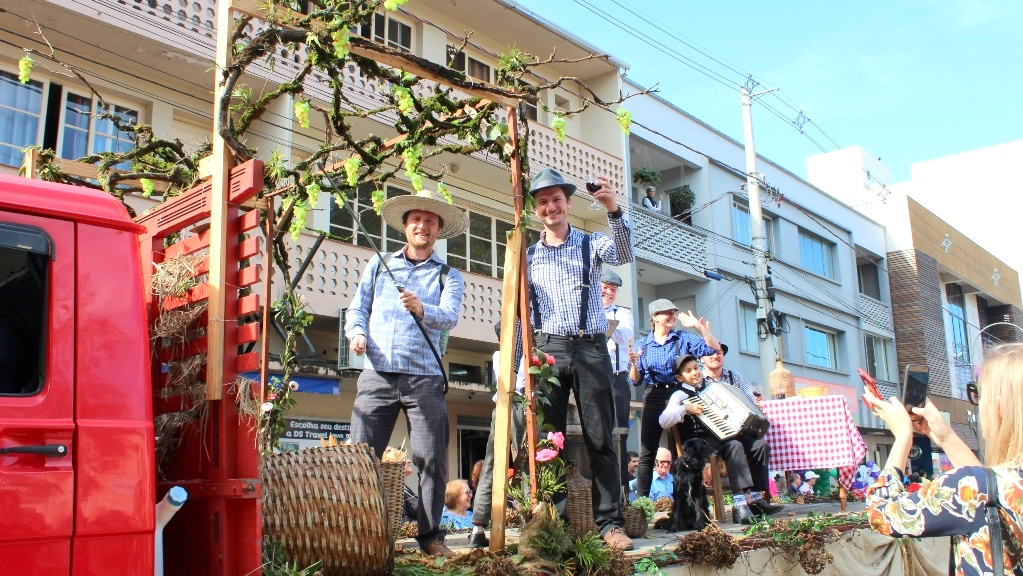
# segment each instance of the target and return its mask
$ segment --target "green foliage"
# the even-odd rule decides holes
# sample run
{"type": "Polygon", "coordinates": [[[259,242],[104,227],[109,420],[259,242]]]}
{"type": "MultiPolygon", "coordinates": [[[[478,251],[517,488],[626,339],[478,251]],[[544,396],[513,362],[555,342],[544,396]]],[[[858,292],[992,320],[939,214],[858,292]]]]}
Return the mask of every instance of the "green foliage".
{"type": "Polygon", "coordinates": [[[746,536],[769,539],[777,546],[786,546],[799,547],[805,543],[808,536],[819,534],[837,526],[867,526],[867,517],[865,511],[857,513],[835,515],[828,513],[820,514],[810,511],[806,518],[787,520],[772,520],[765,516],[756,517],[751,525],[743,531],[746,536]]]}
{"type": "Polygon", "coordinates": [[[19,60],[19,81],[23,84],[27,84],[31,78],[31,73],[34,62],[34,60],[27,55],[19,60]]]}
{"type": "Polygon", "coordinates": [[[154,186],[153,181],[147,178],[142,178],[140,182],[142,186],[142,190],[143,196],[147,198],[151,197],[154,191],[154,186]]]}
{"type": "Polygon", "coordinates": [[[670,198],[673,203],[690,207],[695,203],[695,196],[688,184],[674,190],[670,194],[670,198]]]}
{"type": "Polygon", "coordinates": [[[662,177],[660,172],[651,168],[641,168],[633,173],[633,180],[636,184],[643,185],[656,185],[660,184],[662,177]]]}
{"type": "Polygon", "coordinates": [[[607,563],[609,555],[608,550],[604,544],[603,538],[598,534],[590,532],[580,538],[574,539],[572,543],[572,555],[574,556],[576,568],[582,573],[591,572],[607,563]]]}
{"type": "Polygon", "coordinates": [[[654,504],[652,500],[649,497],[643,496],[641,497],[637,497],[636,500],[631,503],[631,506],[639,508],[643,510],[647,522],[653,521],[655,513],[654,504]]]}
{"type": "Polygon", "coordinates": [[[302,296],[296,292],[288,290],[273,305],[274,317],[278,324],[284,328],[286,335],[284,346],[281,352],[280,363],[283,368],[283,378],[273,377],[267,385],[267,394],[260,407],[258,427],[261,454],[267,456],[280,447],[280,437],[285,427],[285,415],[296,403],[291,394],[298,390],[298,385],[290,380],[296,368],[296,359],[295,352],[298,339],[312,322],[314,318],[302,296]]]}
{"type": "Polygon", "coordinates": [[[320,574],[320,570],[321,562],[318,561],[307,567],[300,569],[297,562],[289,563],[280,542],[264,543],[263,552],[263,567],[262,572],[263,576],[315,576],[320,574]]]}
{"type": "Polygon", "coordinates": [[[668,563],[675,562],[679,560],[678,556],[674,552],[666,550],[659,546],[650,551],[649,555],[634,562],[634,571],[638,574],[643,574],[651,576],[662,576],[665,574],[660,568],[668,563]]]}

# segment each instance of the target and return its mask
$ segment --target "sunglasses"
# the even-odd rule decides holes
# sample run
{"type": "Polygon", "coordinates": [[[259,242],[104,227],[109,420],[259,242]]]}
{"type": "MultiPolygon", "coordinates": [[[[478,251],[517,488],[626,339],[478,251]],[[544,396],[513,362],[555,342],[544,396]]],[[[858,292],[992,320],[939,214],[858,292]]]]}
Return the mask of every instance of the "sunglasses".
{"type": "Polygon", "coordinates": [[[966,395],[967,399],[971,404],[975,406],[979,404],[980,395],[978,387],[976,382],[969,382],[966,387],[966,395]]]}

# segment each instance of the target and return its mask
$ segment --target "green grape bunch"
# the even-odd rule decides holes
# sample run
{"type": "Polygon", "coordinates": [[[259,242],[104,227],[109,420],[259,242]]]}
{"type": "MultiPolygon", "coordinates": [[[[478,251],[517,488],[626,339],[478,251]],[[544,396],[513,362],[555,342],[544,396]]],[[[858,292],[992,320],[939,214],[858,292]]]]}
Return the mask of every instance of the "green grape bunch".
{"type": "Polygon", "coordinates": [[[290,230],[291,236],[293,241],[297,241],[300,234],[305,227],[309,206],[308,202],[304,201],[294,203],[292,222],[291,220],[290,230]]]}
{"type": "Polygon", "coordinates": [[[310,128],[309,113],[310,105],[308,101],[303,100],[294,103],[294,111],[295,115],[298,120],[301,128],[310,128]]]}
{"type": "Polygon", "coordinates": [[[451,194],[446,184],[439,182],[437,187],[437,191],[444,197],[448,204],[453,204],[453,199],[451,194]]]}
{"type": "Polygon", "coordinates": [[[551,127],[555,134],[556,140],[560,143],[564,143],[566,136],[566,122],[563,114],[557,113],[551,123],[551,127]]]}
{"type": "Polygon", "coordinates": [[[409,89],[401,86],[394,86],[392,90],[399,110],[403,115],[408,116],[415,112],[414,102],[409,89]]]}
{"type": "Polygon", "coordinates": [[[384,4],[385,9],[392,11],[396,11],[400,6],[408,2],[408,0],[384,0],[383,4],[384,4]]]}
{"type": "Polygon", "coordinates": [[[22,84],[27,84],[30,80],[31,71],[34,63],[33,59],[27,56],[25,56],[19,60],[19,79],[22,84]]]}
{"type": "Polygon", "coordinates": [[[632,121],[632,113],[623,107],[619,107],[616,112],[617,120],[621,128],[623,134],[627,136],[630,135],[630,129],[632,121]]]}
{"type": "Polygon", "coordinates": [[[344,162],[344,169],[346,173],[347,182],[350,187],[355,187],[358,182],[358,173],[361,166],[361,159],[357,156],[348,157],[344,162]]]}
{"type": "Polygon", "coordinates": [[[319,194],[321,193],[321,187],[317,182],[312,182],[306,186],[306,192],[308,196],[308,201],[311,206],[317,206],[319,194]]]}
{"type": "Polygon", "coordinates": [[[372,206],[374,211],[380,215],[381,207],[386,198],[385,191],[381,188],[377,188],[372,192],[371,196],[372,206]]]}
{"type": "Polygon", "coordinates": [[[348,28],[343,26],[340,19],[335,19],[335,25],[342,26],[331,33],[332,42],[335,55],[338,59],[343,59],[347,57],[350,51],[350,33],[348,28]]]}
{"type": "Polygon", "coordinates": [[[142,188],[143,196],[147,198],[151,197],[154,191],[154,184],[151,179],[146,178],[142,178],[140,181],[142,188]]]}

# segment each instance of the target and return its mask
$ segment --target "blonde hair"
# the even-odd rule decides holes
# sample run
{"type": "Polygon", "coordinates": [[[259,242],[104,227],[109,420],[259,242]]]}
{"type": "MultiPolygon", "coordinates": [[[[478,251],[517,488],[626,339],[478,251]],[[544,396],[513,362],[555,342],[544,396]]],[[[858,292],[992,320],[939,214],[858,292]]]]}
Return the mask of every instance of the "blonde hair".
{"type": "Polygon", "coordinates": [[[469,485],[467,481],[463,479],[451,480],[446,484],[445,495],[445,506],[451,509],[457,504],[458,498],[464,489],[469,488],[469,485]]]}
{"type": "Polygon", "coordinates": [[[985,442],[985,463],[990,466],[1017,468],[1023,466],[1023,404],[1019,401],[1023,396],[1023,344],[1012,343],[997,346],[988,350],[979,375],[978,386],[980,393],[980,426],[985,442]]]}

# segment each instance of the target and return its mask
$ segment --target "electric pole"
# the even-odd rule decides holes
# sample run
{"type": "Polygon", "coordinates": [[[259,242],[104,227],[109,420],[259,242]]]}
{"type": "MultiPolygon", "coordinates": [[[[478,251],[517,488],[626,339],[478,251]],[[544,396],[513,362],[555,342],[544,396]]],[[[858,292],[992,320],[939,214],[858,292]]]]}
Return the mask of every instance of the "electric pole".
{"type": "Polygon", "coordinates": [[[754,143],[751,106],[753,99],[775,89],[754,94],[750,92],[755,85],[751,77],[741,91],[748,193],[751,234],[751,245],[754,255],[754,274],[755,294],[757,302],[757,318],[761,376],[759,384],[761,392],[766,398],[770,398],[769,375],[775,364],[776,350],[774,336],[768,328],[768,319],[771,315],[773,290],[768,292],[769,281],[766,257],[766,237],[760,198],[760,175],[757,170],[757,161],[754,143]]]}

